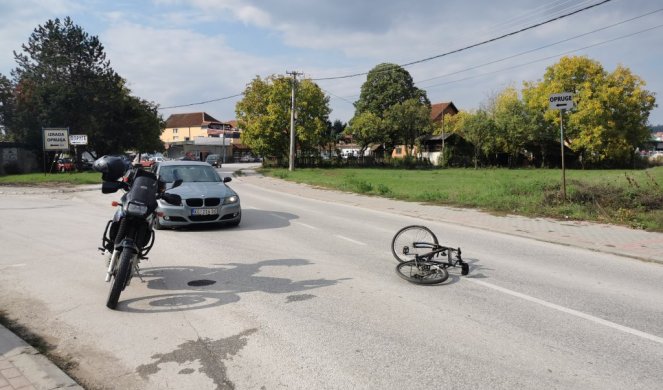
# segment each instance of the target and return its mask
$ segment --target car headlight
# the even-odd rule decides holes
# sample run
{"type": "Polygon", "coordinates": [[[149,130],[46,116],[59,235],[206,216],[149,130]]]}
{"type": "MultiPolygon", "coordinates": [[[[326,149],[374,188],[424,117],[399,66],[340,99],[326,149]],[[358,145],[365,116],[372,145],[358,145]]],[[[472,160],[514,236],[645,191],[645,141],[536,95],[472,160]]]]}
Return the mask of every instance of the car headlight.
{"type": "Polygon", "coordinates": [[[233,204],[238,202],[239,201],[239,197],[236,195],[232,195],[234,196],[231,196],[224,198],[223,204],[233,204]]]}

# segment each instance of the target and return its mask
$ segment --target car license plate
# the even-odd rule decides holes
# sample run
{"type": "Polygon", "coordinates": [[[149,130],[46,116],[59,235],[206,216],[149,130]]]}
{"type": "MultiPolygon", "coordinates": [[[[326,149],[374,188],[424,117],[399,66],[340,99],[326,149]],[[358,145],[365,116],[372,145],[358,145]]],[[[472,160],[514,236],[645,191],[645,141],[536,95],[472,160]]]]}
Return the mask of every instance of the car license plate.
{"type": "Polygon", "coordinates": [[[192,214],[193,216],[210,215],[217,215],[218,213],[218,209],[212,208],[195,208],[197,209],[192,209],[192,214]]]}

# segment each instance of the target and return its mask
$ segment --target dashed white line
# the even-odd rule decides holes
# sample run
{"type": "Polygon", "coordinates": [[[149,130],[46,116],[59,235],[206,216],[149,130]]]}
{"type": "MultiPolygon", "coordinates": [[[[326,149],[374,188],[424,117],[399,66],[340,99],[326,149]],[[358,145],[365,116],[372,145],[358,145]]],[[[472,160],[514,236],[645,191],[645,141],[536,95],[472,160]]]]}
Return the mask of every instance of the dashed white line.
{"type": "Polygon", "coordinates": [[[14,268],[23,267],[27,264],[9,264],[7,265],[0,265],[0,269],[10,268],[14,268]]]}
{"type": "Polygon", "coordinates": [[[297,222],[293,222],[295,223],[302,226],[306,227],[313,230],[318,230],[318,228],[311,225],[305,224],[307,223],[297,222]]]}
{"type": "Polygon", "coordinates": [[[290,219],[286,217],[278,214],[273,213],[269,213],[269,215],[270,215],[277,218],[284,220],[288,220],[290,219]]]}
{"type": "Polygon", "coordinates": [[[367,244],[350,238],[340,235],[334,235],[337,237],[344,240],[360,245],[367,245],[367,244]]]}
{"type": "Polygon", "coordinates": [[[659,343],[663,345],[663,338],[609,321],[572,309],[558,305],[524,294],[488,283],[477,279],[470,278],[466,278],[466,280],[503,293],[529,301],[568,314],[591,321],[598,324],[605,326],[633,335],[659,343]]]}

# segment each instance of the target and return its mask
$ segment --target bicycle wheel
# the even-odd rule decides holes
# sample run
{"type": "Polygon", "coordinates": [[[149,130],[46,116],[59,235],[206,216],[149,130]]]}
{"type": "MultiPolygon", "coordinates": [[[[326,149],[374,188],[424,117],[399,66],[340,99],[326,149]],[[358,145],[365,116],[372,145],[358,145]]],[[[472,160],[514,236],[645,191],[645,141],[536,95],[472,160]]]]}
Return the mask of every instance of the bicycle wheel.
{"type": "Polygon", "coordinates": [[[413,244],[416,243],[421,243],[438,244],[437,238],[433,232],[425,226],[411,225],[412,226],[407,226],[398,231],[393,238],[391,247],[394,257],[400,262],[414,260],[416,255],[421,255],[431,251],[432,247],[415,248],[413,244]]]}
{"type": "Polygon", "coordinates": [[[413,260],[400,263],[396,266],[397,274],[404,279],[415,284],[436,284],[441,283],[447,280],[449,276],[448,272],[442,263],[429,261],[417,261],[413,260]]]}

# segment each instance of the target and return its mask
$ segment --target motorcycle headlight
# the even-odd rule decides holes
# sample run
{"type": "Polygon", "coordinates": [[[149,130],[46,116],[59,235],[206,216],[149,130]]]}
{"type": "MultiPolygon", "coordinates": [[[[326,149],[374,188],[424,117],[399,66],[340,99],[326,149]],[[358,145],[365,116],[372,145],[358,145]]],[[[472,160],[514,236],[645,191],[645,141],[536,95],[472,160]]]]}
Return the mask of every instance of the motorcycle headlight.
{"type": "Polygon", "coordinates": [[[239,197],[236,195],[232,195],[234,196],[231,196],[224,198],[223,204],[231,204],[236,203],[239,201],[239,197]]]}
{"type": "Polygon", "coordinates": [[[145,216],[148,212],[148,208],[146,205],[130,202],[127,206],[126,212],[128,215],[145,216]]]}

